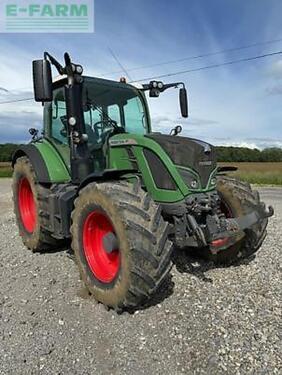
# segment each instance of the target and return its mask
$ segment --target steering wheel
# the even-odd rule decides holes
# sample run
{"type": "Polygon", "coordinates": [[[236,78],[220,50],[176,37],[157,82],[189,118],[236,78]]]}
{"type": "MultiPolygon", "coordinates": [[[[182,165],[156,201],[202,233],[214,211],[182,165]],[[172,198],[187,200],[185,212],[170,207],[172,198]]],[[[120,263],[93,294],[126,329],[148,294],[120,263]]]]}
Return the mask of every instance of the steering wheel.
{"type": "Polygon", "coordinates": [[[118,126],[116,121],[109,119],[107,119],[103,121],[99,121],[94,124],[93,123],[94,132],[96,133],[97,137],[101,138],[102,144],[105,141],[111,132],[118,133],[123,133],[125,132],[123,127],[120,127],[118,126]],[[104,125],[104,126],[101,125],[105,124],[104,125]]]}
{"type": "Polygon", "coordinates": [[[110,124],[111,124],[111,122],[106,120],[107,121],[99,121],[94,124],[93,125],[94,130],[95,134],[100,141],[101,142],[98,142],[103,144],[108,133],[113,130],[113,127],[109,125],[110,126],[105,126],[105,123],[110,124]]]}
{"type": "Polygon", "coordinates": [[[98,133],[99,131],[102,132],[102,125],[104,124],[103,128],[104,127],[105,128],[107,127],[114,128],[113,124],[117,125],[115,121],[107,120],[102,120],[104,121],[100,121],[96,122],[93,126],[95,131],[96,132],[98,133]],[[105,125],[105,124],[109,124],[110,125],[105,125]]]}

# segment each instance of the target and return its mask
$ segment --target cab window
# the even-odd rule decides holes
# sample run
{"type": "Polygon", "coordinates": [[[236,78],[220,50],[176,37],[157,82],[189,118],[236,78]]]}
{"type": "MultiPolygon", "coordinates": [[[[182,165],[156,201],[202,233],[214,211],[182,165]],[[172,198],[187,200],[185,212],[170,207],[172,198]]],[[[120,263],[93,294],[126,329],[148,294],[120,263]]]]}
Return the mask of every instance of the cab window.
{"type": "Polygon", "coordinates": [[[122,126],[121,125],[120,110],[118,105],[117,104],[111,105],[108,108],[108,116],[117,123],[118,126],[122,126]]]}
{"type": "Polygon", "coordinates": [[[147,127],[144,110],[143,106],[139,97],[134,97],[130,99],[129,99],[124,107],[125,128],[126,132],[131,133],[138,134],[142,134],[146,133],[146,127],[147,127]]]}
{"type": "Polygon", "coordinates": [[[52,112],[51,133],[51,137],[60,143],[63,144],[67,145],[68,144],[67,133],[67,123],[66,108],[66,104],[64,98],[63,90],[59,89],[54,92],[54,98],[52,104],[52,112]]]}

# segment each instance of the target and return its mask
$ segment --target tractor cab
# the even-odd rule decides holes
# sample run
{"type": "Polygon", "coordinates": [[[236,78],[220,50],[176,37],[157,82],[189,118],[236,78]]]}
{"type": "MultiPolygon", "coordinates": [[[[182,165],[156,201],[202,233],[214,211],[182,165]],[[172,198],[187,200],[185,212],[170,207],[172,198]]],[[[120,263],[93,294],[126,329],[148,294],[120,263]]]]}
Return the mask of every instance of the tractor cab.
{"type": "MultiPolygon", "coordinates": [[[[83,117],[85,126],[85,132],[88,148],[93,160],[95,172],[106,168],[106,159],[107,149],[106,144],[111,135],[122,133],[130,133],[143,135],[151,132],[150,119],[145,97],[143,93],[132,86],[125,83],[90,77],[83,77],[82,100],[83,117]]],[[[53,83],[53,97],[51,102],[46,102],[44,110],[44,121],[45,135],[63,156],[66,164],[70,164],[69,134],[68,127],[67,111],[65,95],[65,86],[68,81],[64,78],[53,83]]]]}
{"type": "MultiPolygon", "coordinates": [[[[110,160],[109,140],[116,134],[128,134],[138,136],[143,136],[151,132],[150,116],[144,92],[148,91],[150,97],[158,97],[160,93],[168,89],[181,87],[179,91],[179,98],[182,117],[188,117],[188,111],[187,94],[184,84],[180,82],[165,84],[160,81],[151,81],[147,84],[143,84],[140,89],[126,83],[124,79],[119,82],[98,78],[82,76],[83,70],[82,66],[72,63],[69,54],[65,54],[65,67],[61,66],[59,62],[45,51],[44,60],[37,60],[33,62],[33,71],[35,100],[44,103],[44,135],[58,151],[69,169],[73,182],[79,183],[90,174],[102,172],[112,167],[110,160]],[[51,64],[55,66],[62,78],[52,83],[51,64]]],[[[175,135],[179,134],[175,129],[175,135]]]]}

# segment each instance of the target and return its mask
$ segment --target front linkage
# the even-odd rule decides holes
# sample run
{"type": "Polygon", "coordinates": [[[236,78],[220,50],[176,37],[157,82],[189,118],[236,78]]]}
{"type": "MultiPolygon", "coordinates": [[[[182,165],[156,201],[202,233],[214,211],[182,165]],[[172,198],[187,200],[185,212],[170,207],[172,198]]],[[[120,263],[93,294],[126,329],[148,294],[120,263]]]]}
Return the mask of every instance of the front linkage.
{"type": "MultiPolygon", "coordinates": [[[[268,218],[274,214],[274,210],[271,206],[266,211],[264,203],[260,202],[249,208],[251,212],[239,217],[233,217],[232,212],[229,210],[222,211],[222,199],[217,192],[212,192],[208,193],[200,193],[189,196],[181,203],[172,209],[172,207],[164,206],[164,212],[173,215],[174,224],[172,227],[176,245],[180,248],[204,248],[208,247],[213,256],[229,248],[240,241],[245,237],[246,232],[251,231],[256,226],[263,228],[266,224],[268,218]]],[[[261,238],[254,238],[255,242],[250,245],[255,248],[259,247],[266,234],[261,238]]]]}

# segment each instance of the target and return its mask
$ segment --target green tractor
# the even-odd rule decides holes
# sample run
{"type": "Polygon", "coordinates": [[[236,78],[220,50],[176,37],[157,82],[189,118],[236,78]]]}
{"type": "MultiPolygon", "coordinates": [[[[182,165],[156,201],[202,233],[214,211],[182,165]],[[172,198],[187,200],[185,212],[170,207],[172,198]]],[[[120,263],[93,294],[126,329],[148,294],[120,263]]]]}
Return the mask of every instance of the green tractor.
{"type": "Polygon", "coordinates": [[[84,76],[82,65],[74,64],[66,52],[64,68],[50,53],[44,52],[44,59],[33,61],[33,74],[35,101],[44,104],[44,131],[39,135],[37,130],[30,129],[32,139],[30,143],[19,147],[13,157],[13,199],[19,232],[26,247],[34,251],[57,248],[70,240],[81,277],[91,294],[108,308],[112,308],[119,312],[125,309],[136,309],[149,300],[165,280],[171,269],[173,248],[192,250],[205,255],[215,262],[232,262],[243,257],[248,257],[259,249],[265,237],[268,218],[274,214],[271,206],[267,211],[256,191],[252,191],[250,185],[223,175],[228,169],[217,167],[214,146],[199,140],[178,136],[182,127],[176,126],[169,135],[152,132],[149,112],[145,92],[149,92],[149,97],[156,97],[169,88],[179,88],[179,98],[182,117],[188,117],[187,93],[184,84],[180,82],[165,84],[159,81],[152,81],[137,88],[121,78],[120,82],[84,76]],[[59,79],[52,80],[51,64],[59,71],[59,79]]]}

